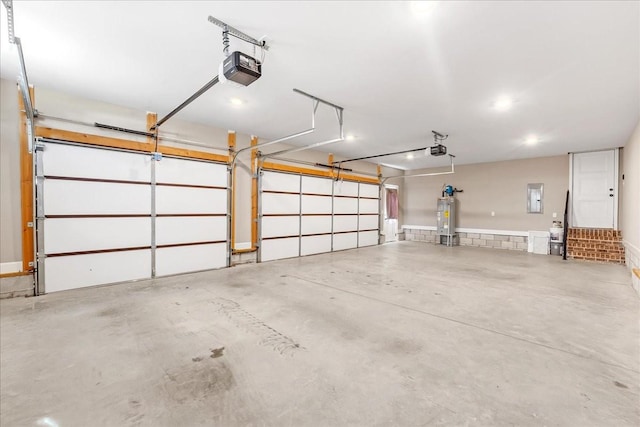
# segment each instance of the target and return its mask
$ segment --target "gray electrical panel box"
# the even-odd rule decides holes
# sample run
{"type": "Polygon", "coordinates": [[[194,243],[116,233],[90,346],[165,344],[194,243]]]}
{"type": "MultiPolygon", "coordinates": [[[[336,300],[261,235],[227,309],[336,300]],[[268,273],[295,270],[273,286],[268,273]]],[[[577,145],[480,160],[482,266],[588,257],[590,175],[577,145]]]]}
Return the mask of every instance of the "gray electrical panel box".
{"type": "Polygon", "coordinates": [[[436,230],[437,238],[436,243],[445,244],[448,246],[453,246],[456,236],[455,230],[456,226],[456,205],[454,197],[440,197],[437,202],[437,232],[436,230]]]}

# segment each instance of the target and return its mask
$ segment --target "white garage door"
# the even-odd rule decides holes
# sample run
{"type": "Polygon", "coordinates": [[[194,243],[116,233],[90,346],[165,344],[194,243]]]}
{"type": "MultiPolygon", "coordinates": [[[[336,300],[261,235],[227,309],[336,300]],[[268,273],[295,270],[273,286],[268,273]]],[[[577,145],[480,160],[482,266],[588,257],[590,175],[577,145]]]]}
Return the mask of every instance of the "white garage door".
{"type": "Polygon", "coordinates": [[[377,245],[379,240],[379,212],[380,208],[379,197],[379,186],[370,184],[359,183],[358,234],[358,247],[377,245]]]}
{"type": "Polygon", "coordinates": [[[260,235],[259,260],[264,261],[322,253],[378,244],[378,185],[346,181],[334,181],[329,178],[268,171],[262,171],[260,178],[260,235]]]}
{"type": "Polygon", "coordinates": [[[45,139],[37,152],[38,276],[40,292],[50,292],[220,267],[227,264],[227,166],[208,162],[169,158],[154,162],[149,154],[90,147],[45,139]]]}

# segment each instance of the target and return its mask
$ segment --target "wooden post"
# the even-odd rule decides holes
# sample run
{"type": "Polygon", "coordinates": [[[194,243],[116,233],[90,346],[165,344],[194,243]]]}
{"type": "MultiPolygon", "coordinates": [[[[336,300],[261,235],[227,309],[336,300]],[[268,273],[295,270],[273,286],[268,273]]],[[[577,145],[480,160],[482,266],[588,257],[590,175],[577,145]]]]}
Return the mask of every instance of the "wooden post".
{"type": "Polygon", "coordinates": [[[152,132],[155,134],[155,138],[150,136],[146,136],[146,142],[150,144],[155,144],[156,141],[158,141],[158,128],[155,128],[155,130],[151,130],[151,127],[156,124],[157,120],[157,113],[155,113],[147,112],[146,119],[146,131],[148,132],[152,132]]]}
{"type": "MultiPolygon", "coordinates": [[[[231,211],[230,213],[231,217],[230,228],[231,226],[230,235],[230,242],[232,252],[235,248],[235,228],[236,206],[235,199],[236,177],[236,171],[235,166],[232,171],[232,181],[230,190],[231,192],[231,211]]],[[[228,138],[229,156],[230,162],[233,158],[234,154],[236,150],[236,135],[235,131],[228,131],[228,138]]]]}
{"type": "Polygon", "coordinates": [[[332,166],[331,171],[331,175],[333,179],[334,176],[334,170],[333,165],[334,157],[333,153],[330,153],[328,156],[328,164],[332,166]]]}
{"type": "MultiPolygon", "coordinates": [[[[258,210],[258,188],[257,171],[257,158],[258,150],[254,148],[251,151],[251,170],[252,174],[251,205],[251,248],[256,250],[258,239],[257,232],[258,210]]],[[[258,143],[258,138],[255,136],[251,136],[251,146],[255,147],[258,143]]]]}
{"type": "MultiPolygon", "coordinates": [[[[18,87],[18,105],[20,121],[19,130],[20,168],[21,219],[22,233],[22,271],[33,271],[35,268],[34,249],[34,236],[35,224],[33,200],[34,182],[33,159],[33,153],[29,153],[28,149],[29,145],[27,127],[27,119],[26,112],[22,112],[25,108],[19,87],[18,87]]],[[[29,88],[32,105],[35,109],[35,99],[33,86],[29,88]]]]}

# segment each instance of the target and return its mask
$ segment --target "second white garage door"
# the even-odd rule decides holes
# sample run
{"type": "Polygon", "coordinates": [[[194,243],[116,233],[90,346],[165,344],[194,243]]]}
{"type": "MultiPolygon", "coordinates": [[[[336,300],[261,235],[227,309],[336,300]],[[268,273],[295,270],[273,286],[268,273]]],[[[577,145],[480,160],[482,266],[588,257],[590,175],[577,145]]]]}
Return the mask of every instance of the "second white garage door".
{"type": "Polygon", "coordinates": [[[378,218],[379,202],[377,185],[347,181],[335,181],[329,178],[270,171],[262,171],[260,178],[260,236],[259,261],[266,261],[328,252],[378,244],[378,218]]]}

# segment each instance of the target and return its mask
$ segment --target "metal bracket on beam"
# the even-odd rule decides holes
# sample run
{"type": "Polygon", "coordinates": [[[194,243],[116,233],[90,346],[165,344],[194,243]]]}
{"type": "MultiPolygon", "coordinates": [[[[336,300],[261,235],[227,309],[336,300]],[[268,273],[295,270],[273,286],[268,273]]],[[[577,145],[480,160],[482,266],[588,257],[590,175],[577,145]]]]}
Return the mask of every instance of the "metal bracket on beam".
{"type": "Polygon", "coordinates": [[[449,154],[451,171],[447,171],[440,172],[424,173],[413,174],[405,175],[401,175],[385,177],[381,181],[380,185],[384,184],[388,179],[397,178],[405,178],[420,177],[435,176],[453,174],[455,173],[455,167],[453,161],[456,155],[449,154]]]}
{"type": "MultiPolygon", "coordinates": [[[[315,129],[315,117],[318,107],[321,102],[332,107],[341,110],[338,117],[342,130],[342,112],[343,108],[334,104],[311,95],[297,89],[293,89],[293,91],[307,97],[311,98],[312,100],[311,128],[305,131],[299,132],[274,140],[261,143],[254,146],[245,147],[235,152],[235,153],[231,162],[232,167],[234,167],[237,158],[239,154],[247,150],[266,147],[267,146],[282,142],[302,136],[312,133],[315,129]]],[[[262,153],[258,151],[258,157],[262,157],[262,153]]]]}
{"type": "Polygon", "coordinates": [[[226,33],[246,42],[262,48],[265,50],[269,50],[269,47],[264,40],[260,41],[231,26],[220,20],[212,16],[208,16],[208,21],[218,26],[223,29],[226,33]]]}
{"type": "Polygon", "coordinates": [[[34,119],[36,116],[30,94],[27,74],[22,47],[20,39],[14,35],[14,26],[13,5],[12,0],[1,0],[7,11],[7,24],[9,36],[9,41],[17,46],[20,66],[18,80],[20,88],[27,119],[28,147],[29,154],[33,149],[32,145],[35,132],[34,123],[34,119]]]}
{"type": "Polygon", "coordinates": [[[7,20],[8,38],[10,43],[13,44],[15,43],[14,38],[15,38],[14,33],[13,7],[12,0],[2,0],[2,2],[5,7],[7,11],[7,20]]]}
{"type": "Polygon", "coordinates": [[[330,102],[323,99],[307,93],[298,89],[294,88],[293,91],[302,95],[310,98],[318,102],[320,102],[326,105],[334,108],[343,112],[344,108],[340,106],[330,102]]]}
{"type": "Polygon", "coordinates": [[[335,109],[339,126],[339,130],[340,136],[337,138],[324,141],[301,147],[292,148],[279,151],[261,156],[263,158],[267,158],[290,153],[302,151],[337,142],[344,141],[344,125],[343,127],[344,108],[336,104],[294,88],[293,91],[304,96],[311,98],[313,101],[313,112],[314,126],[315,124],[315,113],[320,102],[330,107],[335,109]]]}
{"type": "Polygon", "coordinates": [[[34,121],[35,115],[30,93],[28,80],[21,42],[19,37],[14,37],[14,42],[18,49],[19,60],[20,64],[20,73],[18,77],[18,84],[19,84],[27,118],[27,131],[29,139],[28,144],[29,152],[31,153],[33,149],[33,138],[35,134],[35,128],[34,121]]]}

